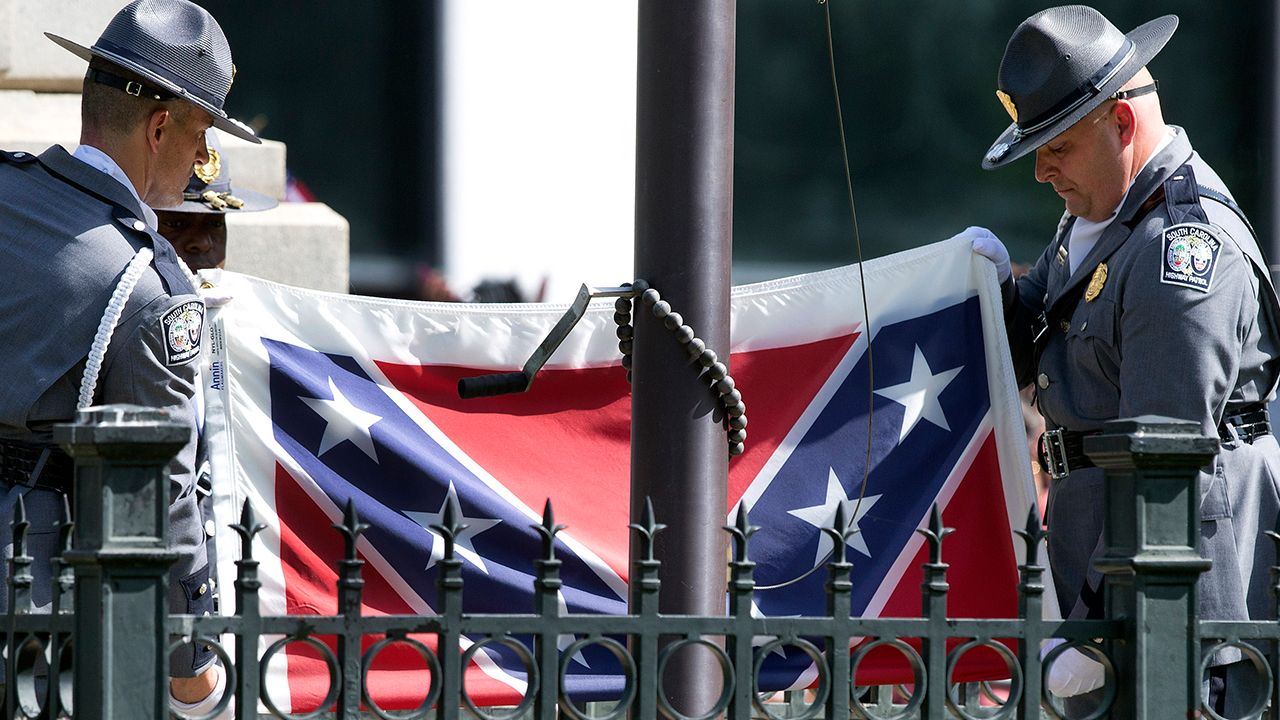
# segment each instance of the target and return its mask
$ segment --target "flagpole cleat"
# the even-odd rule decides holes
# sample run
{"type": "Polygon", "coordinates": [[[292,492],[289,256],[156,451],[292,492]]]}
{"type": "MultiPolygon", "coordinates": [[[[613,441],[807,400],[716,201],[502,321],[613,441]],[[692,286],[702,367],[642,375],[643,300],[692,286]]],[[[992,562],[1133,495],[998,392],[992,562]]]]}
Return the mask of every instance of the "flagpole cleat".
{"type": "Polygon", "coordinates": [[[745,450],[745,407],[726,363],[697,336],[695,332],[661,295],[644,280],[638,279],[620,286],[598,288],[582,284],[575,300],[518,372],[496,373],[463,378],[458,381],[458,393],[462,400],[527,391],[536,375],[584,315],[591,298],[615,297],[613,320],[617,325],[618,345],[627,382],[632,383],[633,354],[635,349],[633,320],[634,298],[638,297],[685,348],[688,356],[705,369],[703,376],[709,380],[709,388],[717,393],[725,414],[714,417],[717,422],[730,417],[726,427],[729,457],[741,455],[745,450]]]}

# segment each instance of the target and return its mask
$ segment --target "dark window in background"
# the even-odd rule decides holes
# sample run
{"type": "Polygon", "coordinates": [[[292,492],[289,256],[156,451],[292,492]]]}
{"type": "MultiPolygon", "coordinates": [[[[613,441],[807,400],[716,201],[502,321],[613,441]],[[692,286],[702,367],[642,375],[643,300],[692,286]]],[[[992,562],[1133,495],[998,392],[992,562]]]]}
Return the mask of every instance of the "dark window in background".
{"type": "Polygon", "coordinates": [[[313,0],[197,0],[217,18],[227,34],[238,72],[226,105],[233,116],[257,126],[264,137],[286,142],[288,168],[321,200],[349,219],[352,253],[388,254],[438,263],[438,150],[437,3],[426,0],[378,0],[371,2],[317,2],[313,0]]]}
{"type": "MultiPolygon", "coordinates": [[[[340,3],[293,0],[200,0],[224,25],[240,71],[227,105],[235,116],[264,123],[264,136],[287,142],[290,169],[351,223],[352,253],[388,254],[408,260],[439,261],[438,94],[439,3],[419,0],[340,3]]],[[[1063,208],[1056,194],[1034,181],[1029,157],[993,173],[979,169],[980,158],[1009,120],[994,95],[997,66],[1009,35],[1022,19],[1052,4],[985,0],[831,0],[839,76],[863,248],[869,258],[945,238],[971,224],[986,224],[1006,241],[1015,260],[1032,261],[1045,245],[1063,208]]],[[[734,219],[735,282],[855,261],[828,65],[823,9],[816,0],[739,0],[734,219]]],[[[1271,19],[1260,0],[1226,3],[1185,0],[1134,2],[1111,1],[1094,3],[1124,31],[1167,12],[1179,15],[1182,23],[1168,46],[1152,63],[1168,121],[1186,128],[1196,149],[1219,171],[1247,212],[1264,226],[1262,105],[1268,92],[1263,40],[1271,19]]]]}
{"type": "MultiPolygon", "coordinates": [[[[863,253],[871,257],[943,239],[973,224],[987,225],[1006,241],[1015,260],[1034,261],[1050,238],[1064,207],[1052,189],[1034,182],[1032,157],[996,171],[981,171],[979,161],[1010,119],[995,97],[997,68],[1009,35],[1024,18],[1056,3],[920,0],[892,2],[829,0],[863,253]]],[[[829,73],[823,7],[814,0],[743,0],[738,3],[738,50],[735,192],[735,260],[806,261],[832,266],[856,261],[829,73]]],[[[1179,30],[1150,66],[1159,81],[1166,122],[1184,127],[1197,150],[1221,175],[1254,222],[1264,221],[1261,107],[1268,89],[1262,42],[1268,20],[1259,1],[1222,4],[1175,0],[1167,2],[1094,2],[1124,32],[1166,13],[1180,16],[1179,30]]]]}

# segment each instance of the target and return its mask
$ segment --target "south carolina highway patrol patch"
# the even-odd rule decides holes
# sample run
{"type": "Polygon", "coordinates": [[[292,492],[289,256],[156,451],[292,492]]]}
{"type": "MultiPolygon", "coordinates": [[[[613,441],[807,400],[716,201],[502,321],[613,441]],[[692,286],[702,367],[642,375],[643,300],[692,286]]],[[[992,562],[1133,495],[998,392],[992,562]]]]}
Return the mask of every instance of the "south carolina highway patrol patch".
{"type": "Polygon", "coordinates": [[[172,366],[186,363],[198,356],[200,352],[200,344],[205,314],[205,307],[202,301],[189,301],[172,308],[163,315],[160,321],[162,333],[165,340],[166,364],[172,366]]]}
{"type": "Polygon", "coordinates": [[[1166,228],[1163,233],[1162,246],[1161,283],[1177,285],[1205,292],[1211,289],[1214,272],[1222,244],[1209,226],[1192,224],[1178,224],[1166,228]]]}

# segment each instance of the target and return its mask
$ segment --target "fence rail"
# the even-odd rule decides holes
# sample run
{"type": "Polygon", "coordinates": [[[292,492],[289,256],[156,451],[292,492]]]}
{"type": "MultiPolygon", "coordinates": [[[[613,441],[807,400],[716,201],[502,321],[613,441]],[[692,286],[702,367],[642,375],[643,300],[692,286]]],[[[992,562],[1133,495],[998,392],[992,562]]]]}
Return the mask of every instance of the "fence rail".
{"type": "Polygon", "coordinates": [[[721,691],[715,707],[698,709],[692,717],[1031,718],[1064,716],[1062,702],[1043,688],[1047,669],[1067,647],[1082,647],[1105,663],[1108,678],[1092,717],[1162,718],[1218,715],[1201,704],[1202,636],[1238,646],[1267,683],[1258,710],[1274,695],[1279,622],[1196,621],[1195,583],[1203,563],[1197,563],[1196,472],[1216,451],[1216,440],[1200,436],[1198,426],[1155,418],[1113,423],[1088,449],[1108,474],[1107,586],[1108,620],[1042,620],[1041,524],[1033,507],[1019,534],[1026,550],[1020,570],[1017,618],[963,619],[947,617],[946,527],[936,506],[921,533],[927,542],[919,618],[850,618],[853,566],[845,555],[845,517],[841,508],[829,530],[836,550],[827,565],[827,613],[824,617],[753,618],[754,584],[749,538],[755,531],[741,507],[728,531],[732,539],[725,616],[673,616],[659,613],[660,566],[653,556],[653,539],[662,529],[650,506],[633,526],[638,554],[632,570],[633,608],[627,616],[562,614],[558,598],[562,583],[554,546],[559,527],[549,500],[539,526],[543,553],[534,563],[534,612],[519,614],[465,614],[462,563],[453,550],[462,514],[452,500],[435,529],[443,539],[436,616],[362,616],[363,564],[355,548],[365,526],[350,503],[335,529],[344,537],[344,555],[337,562],[338,615],[261,616],[255,537],[262,528],[247,501],[233,529],[241,536],[232,616],[168,615],[164,465],[181,443],[180,428],[149,410],[116,407],[87,413],[57,436],[77,460],[76,524],[68,507],[61,556],[54,559],[52,609],[36,612],[22,504],[16,510],[6,635],[4,717],[165,718],[167,657],[173,642],[207,642],[225,665],[236,718],[257,720],[261,706],[270,717],[456,718],[465,712],[485,719],[587,717],[581,700],[564,692],[570,659],[586,645],[599,645],[616,658],[620,677],[609,704],[595,706],[595,717],[690,718],[689,709],[672,707],[663,693],[663,673],[672,655],[695,647],[720,669],[721,691]],[[266,688],[267,669],[287,645],[308,646],[328,667],[329,691],[313,712],[284,713],[266,688]],[[528,688],[515,708],[477,708],[466,691],[465,669],[476,654],[500,645],[522,663],[528,688]],[[422,657],[424,698],[416,709],[383,710],[369,696],[367,674],[379,654],[398,645],[422,657]],[[811,657],[815,682],[802,703],[766,702],[760,679],[765,658],[782,646],[811,657]],[[872,653],[899,653],[906,681],[898,688],[859,688],[857,670],[872,653]],[[973,651],[1003,660],[1000,688],[954,681],[960,659],[973,651]],[[1166,533],[1155,548],[1147,528],[1169,528],[1172,519],[1187,527],[1171,542],[1166,533]],[[1049,637],[1068,640],[1041,660],[1041,642],[1049,637]]]}

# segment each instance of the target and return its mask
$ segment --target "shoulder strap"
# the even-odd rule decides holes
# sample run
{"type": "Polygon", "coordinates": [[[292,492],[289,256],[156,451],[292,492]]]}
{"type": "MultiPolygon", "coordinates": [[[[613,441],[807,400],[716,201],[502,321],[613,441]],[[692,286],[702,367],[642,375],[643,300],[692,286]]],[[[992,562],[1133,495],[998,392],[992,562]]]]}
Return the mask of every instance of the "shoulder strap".
{"type": "Polygon", "coordinates": [[[1240,207],[1233,199],[1223,193],[1203,185],[1197,185],[1201,197],[1210,199],[1232,210],[1253,236],[1257,247],[1260,258],[1264,267],[1269,267],[1266,255],[1266,251],[1261,242],[1257,232],[1240,207]]]}
{"type": "MultiPolygon", "coordinates": [[[[1223,205],[1234,212],[1250,233],[1249,241],[1224,233],[1249,260],[1255,274],[1258,278],[1271,328],[1275,331],[1280,331],[1280,298],[1271,277],[1268,264],[1255,230],[1240,207],[1223,192],[1196,183],[1191,164],[1184,164],[1164,184],[1170,220],[1175,223],[1186,222],[1209,223],[1200,200],[1204,197],[1223,205]]],[[[1280,373],[1278,373],[1267,393],[1268,398],[1280,385],[1280,373]]]]}

